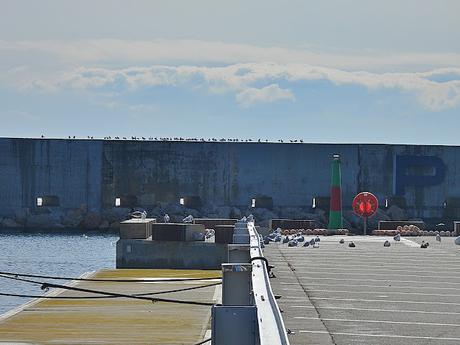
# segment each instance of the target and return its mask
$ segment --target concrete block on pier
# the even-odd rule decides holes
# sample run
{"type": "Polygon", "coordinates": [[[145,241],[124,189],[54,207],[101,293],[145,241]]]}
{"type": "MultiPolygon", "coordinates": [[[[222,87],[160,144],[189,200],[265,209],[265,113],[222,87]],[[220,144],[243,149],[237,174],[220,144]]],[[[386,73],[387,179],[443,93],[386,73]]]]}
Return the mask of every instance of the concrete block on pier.
{"type": "Polygon", "coordinates": [[[250,262],[250,248],[249,244],[228,244],[228,262],[231,263],[246,263],[250,262]]]}
{"type": "Polygon", "coordinates": [[[152,218],[147,218],[143,219],[139,218],[135,218],[124,221],[120,223],[120,239],[145,239],[149,238],[152,234],[152,224],[156,222],[156,219],[152,218]]]}
{"type": "Polygon", "coordinates": [[[219,226],[215,226],[214,231],[215,229],[215,242],[217,243],[221,243],[226,244],[233,243],[234,225],[217,225],[219,226]]]}
{"type": "Polygon", "coordinates": [[[116,254],[116,268],[147,268],[170,269],[220,269],[222,263],[227,262],[228,254],[227,245],[198,241],[193,242],[171,241],[158,241],[142,240],[120,239],[117,243],[116,254]]]}
{"type": "Polygon", "coordinates": [[[193,224],[202,224],[204,225],[206,229],[215,229],[216,226],[225,225],[231,225],[233,226],[237,221],[237,219],[223,218],[194,218],[193,222],[195,223],[193,224]]]}
{"type": "Polygon", "coordinates": [[[175,223],[156,223],[152,225],[152,240],[161,241],[200,241],[204,240],[205,227],[201,224],[175,223]]]}

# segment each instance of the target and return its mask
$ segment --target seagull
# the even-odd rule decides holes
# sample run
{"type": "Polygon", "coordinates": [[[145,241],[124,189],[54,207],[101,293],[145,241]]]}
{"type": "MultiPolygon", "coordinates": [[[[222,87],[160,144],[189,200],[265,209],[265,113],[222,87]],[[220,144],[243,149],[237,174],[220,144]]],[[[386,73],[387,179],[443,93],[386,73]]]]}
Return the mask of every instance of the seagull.
{"type": "Polygon", "coordinates": [[[391,245],[389,241],[387,239],[384,243],[384,247],[390,247],[391,245]]]}
{"type": "Polygon", "coordinates": [[[147,213],[144,209],[143,211],[135,211],[130,214],[131,218],[140,219],[145,219],[147,217],[147,213]]]}
{"type": "Polygon", "coordinates": [[[399,234],[396,235],[392,238],[396,241],[400,241],[401,239],[401,235],[399,234]]]}
{"type": "Polygon", "coordinates": [[[341,239],[340,239],[339,243],[341,244],[345,244],[343,243],[345,242],[343,238],[341,239]]]}
{"type": "Polygon", "coordinates": [[[352,240],[351,242],[349,242],[348,246],[353,248],[356,247],[356,246],[352,240]]]}
{"type": "Polygon", "coordinates": [[[193,221],[193,216],[191,215],[189,215],[183,219],[182,222],[185,223],[192,223],[193,221]]]}
{"type": "Polygon", "coordinates": [[[310,245],[314,245],[316,243],[315,239],[311,239],[310,241],[310,245]]]}
{"type": "Polygon", "coordinates": [[[205,239],[207,239],[211,238],[214,234],[214,230],[212,229],[206,229],[205,232],[205,239]]]}
{"type": "Polygon", "coordinates": [[[282,241],[283,244],[286,243],[290,242],[289,241],[289,236],[285,236],[282,241]]]}
{"type": "Polygon", "coordinates": [[[460,245],[460,236],[459,236],[455,239],[455,243],[456,245],[460,245]]]}
{"type": "Polygon", "coordinates": [[[281,242],[282,237],[280,236],[282,235],[279,235],[275,237],[275,242],[281,242]]]}
{"type": "Polygon", "coordinates": [[[307,240],[303,245],[303,247],[308,247],[310,244],[309,240],[308,242],[307,240]]]}
{"type": "Polygon", "coordinates": [[[170,217],[166,212],[163,218],[164,222],[165,223],[169,223],[170,221],[170,217]]]}
{"type": "Polygon", "coordinates": [[[441,238],[440,234],[436,234],[436,241],[441,242],[441,238]]]}
{"type": "Polygon", "coordinates": [[[294,247],[298,245],[298,241],[294,239],[288,242],[288,247],[294,247]]]}
{"type": "Polygon", "coordinates": [[[304,236],[299,236],[297,239],[298,242],[304,242],[305,240],[304,236]]]}
{"type": "Polygon", "coordinates": [[[428,248],[429,244],[428,242],[422,241],[421,246],[421,248],[428,248]]]}
{"type": "Polygon", "coordinates": [[[315,239],[313,240],[316,242],[320,242],[320,239],[318,235],[317,235],[315,239]]]}

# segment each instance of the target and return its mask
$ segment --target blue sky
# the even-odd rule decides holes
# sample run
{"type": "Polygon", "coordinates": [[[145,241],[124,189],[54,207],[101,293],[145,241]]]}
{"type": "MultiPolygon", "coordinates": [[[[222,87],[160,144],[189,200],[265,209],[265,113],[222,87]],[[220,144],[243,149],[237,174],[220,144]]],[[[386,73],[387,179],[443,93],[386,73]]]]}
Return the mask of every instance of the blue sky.
{"type": "Polygon", "coordinates": [[[171,137],[301,139],[307,142],[351,142],[460,144],[458,133],[460,106],[460,2],[454,0],[320,1],[129,1],[17,1],[0,1],[0,136],[52,137],[121,136],[171,137]]]}

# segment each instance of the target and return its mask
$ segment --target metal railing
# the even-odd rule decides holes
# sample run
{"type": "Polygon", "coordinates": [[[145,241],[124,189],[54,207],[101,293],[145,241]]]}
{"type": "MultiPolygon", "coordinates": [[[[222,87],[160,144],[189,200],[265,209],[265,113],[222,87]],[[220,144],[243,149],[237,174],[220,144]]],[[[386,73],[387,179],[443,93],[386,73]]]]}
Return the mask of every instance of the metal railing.
{"type": "Polygon", "coordinates": [[[250,254],[252,266],[252,285],[254,301],[257,308],[258,325],[259,331],[260,345],[289,345],[287,334],[281,314],[272,290],[269,279],[269,274],[265,259],[264,259],[260,243],[260,237],[255,227],[253,222],[248,222],[247,225],[250,238],[250,254]]]}

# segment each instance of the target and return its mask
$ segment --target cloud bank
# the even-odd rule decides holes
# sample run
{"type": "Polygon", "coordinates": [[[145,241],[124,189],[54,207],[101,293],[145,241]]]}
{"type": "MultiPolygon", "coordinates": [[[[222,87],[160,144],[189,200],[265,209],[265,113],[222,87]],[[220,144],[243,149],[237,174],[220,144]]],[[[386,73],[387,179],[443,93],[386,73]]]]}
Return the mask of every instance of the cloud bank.
{"type": "MultiPolygon", "coordinates": [[[[146,88],[161,87],[183,88],[193,90],[200,89],[213,94],[222,94],[231,93],[235,95],[235,101],[245,108],[258,103],[285,101],[292,102],[298,97],[296,89],[298,85],[324,81],[329,82],[332,87],[359,86],[374,92],[389,90],[411,95],[425,108],[432,111],[437,111],[460,106],[460,68],[438,69],[426,72],[386,73],[376,73],[361,71],[347,71],[339,69],[301,64],[245,63],[243,64],[234,64],[222,67],[185,66],[173,66],[157,65],[146,67],[113,68],[99,67],[78,67],[47,78],[21,80],[21,89],[54,92],[61,90],[89,90],[93,92],[132,93],[146,88]]],[[[21,70],[16,73],[27,73],[27,71],[21,70]]]]}

